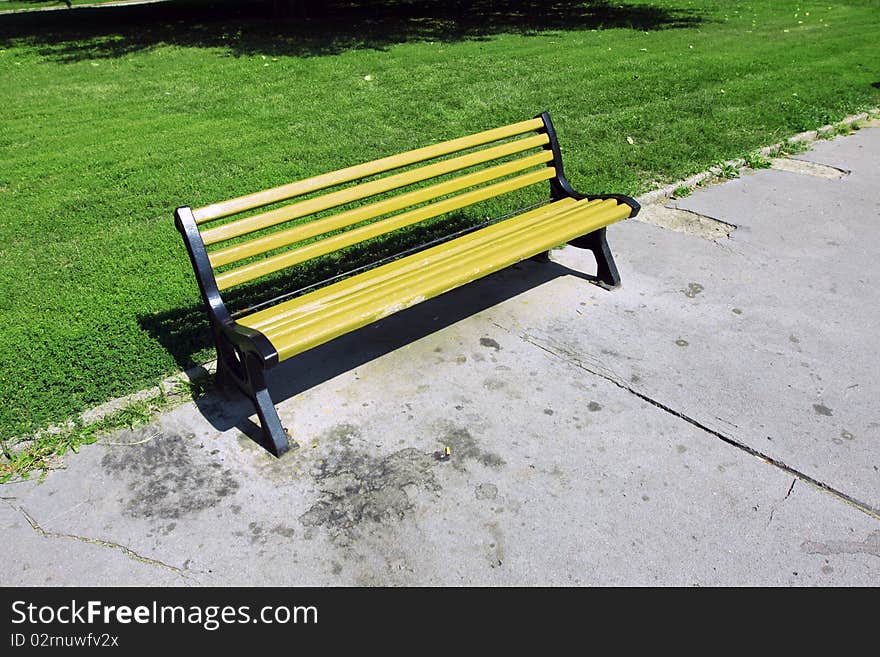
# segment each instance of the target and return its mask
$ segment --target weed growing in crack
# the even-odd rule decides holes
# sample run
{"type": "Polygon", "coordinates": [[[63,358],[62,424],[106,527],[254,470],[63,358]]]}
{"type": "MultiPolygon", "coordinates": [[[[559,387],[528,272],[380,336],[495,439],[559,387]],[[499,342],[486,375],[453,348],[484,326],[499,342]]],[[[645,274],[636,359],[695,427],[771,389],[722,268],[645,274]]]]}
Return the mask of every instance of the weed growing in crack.
{"type": "Polygon", "coordinates": [[[688,196],[692,194],[693,188],[686,185],[681,185],[676,187],[672,194],[674,198],[683,198],[688,196]]]}
{"type": "Polygon", "coordinates": [[[746,153],[743,157],[746,166],[754,170],[770,168],[771,164],[770,160],[765,157],[760,153],[756,151],[746,153]]]}

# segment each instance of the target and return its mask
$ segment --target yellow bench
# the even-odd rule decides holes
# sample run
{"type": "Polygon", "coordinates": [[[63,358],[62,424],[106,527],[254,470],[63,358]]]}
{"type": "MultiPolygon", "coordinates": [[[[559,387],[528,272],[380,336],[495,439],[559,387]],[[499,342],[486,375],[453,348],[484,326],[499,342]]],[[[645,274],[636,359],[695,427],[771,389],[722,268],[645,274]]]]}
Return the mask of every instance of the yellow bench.
{"type": "Polygon", "coordinates": [[[263,446],[277,456],[289,450],[289,443],[266,386],[265,371],[277,363],[403,309],[565,243],[592,250],[597,260],[597,281],[605,287],[617,286],[619,277],[605,237],[606,225],[636,214],[640,206],[630,197],[612,194],[584,196],[575,192],[564,176],[558,141],[548,113],[536,118],[387,157],[200,208],[178,207],[174,222],[182,233],[208,313],[218,355],[217,381],[224,390],[239,389],[254,402],[264,435],[263,446]],[[549,183],[549,194],[543,191],[535,202],[509,207],[493,221],[483,217],[475,224],[367,268],[297,296],[289,290],[277,296],[285,272],[309,260],[439,218],[443,220],[494,202],[517,202],[549,183]],[[220,293],[243,284],[253,286],[254,303],[239,313],[230,313],[220,293]],[[258,282],[272,281],[274,298],[262,299],[258,282]]]}

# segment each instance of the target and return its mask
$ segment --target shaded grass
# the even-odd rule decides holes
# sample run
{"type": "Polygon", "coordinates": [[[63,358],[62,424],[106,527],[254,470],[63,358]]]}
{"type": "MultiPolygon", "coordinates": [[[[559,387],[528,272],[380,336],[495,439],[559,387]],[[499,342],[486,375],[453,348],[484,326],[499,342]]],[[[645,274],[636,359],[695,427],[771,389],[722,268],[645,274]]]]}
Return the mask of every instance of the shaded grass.
{"type": "Polygon", "coordinates": [[[10,1],[0,2],[0,12],[25,9],[31,9],[54,8],[58,7],[62,8],[70,6],[98,4],[120,2],[120,0],[21,0],[8,0],[10,1]]]}
{"type": "MultiPolygon", "coordinates": [[[[666,0],[659,2],[534,4],[512,17],[509,3],[477,2],[461,21],[454,19],[455,3],[378,3],[373,24],[363,24],[364,8],[341,6],[304,24],[267,20],[265,8],[245,14],[239,6],[198,14],[186,3],[140,7],[131,21],[116,9],[104,22],[0,17],[0,71],[4,117],[0,134],[0,287],[4,297],[0,312],[0,436],[19,437],[112,397],[151,385],[174,369],[210,359],[208,336],[189,264],[170,215],[177,204],[200,205],[414,147],[519,120],[549,108],[560,134],[568,175],[579,191],[637,193],[700,171],[710,165],[880,103],[880,46],[875,38],[880,24],[876,2],[727,3],[666,0]]],[[[295,274],[304,281],[340,266],[332,261],[295,274]]]]}

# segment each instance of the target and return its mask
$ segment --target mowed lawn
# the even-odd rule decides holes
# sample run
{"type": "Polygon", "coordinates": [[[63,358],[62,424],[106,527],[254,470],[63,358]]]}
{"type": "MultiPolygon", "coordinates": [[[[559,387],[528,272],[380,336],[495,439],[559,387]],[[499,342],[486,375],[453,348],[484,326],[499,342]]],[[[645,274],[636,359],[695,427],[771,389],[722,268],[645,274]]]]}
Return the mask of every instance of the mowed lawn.
{"type": "Polygon", "coordinates": [[[108,399],[144,387],[180,368],[212,358],[192,272],[171,215],[178,204],[200,205],[403,150],[527,118],[549,108],[560,132],[569,177],[580,191],[639,193],[790,135],[880,104],[880,13],[877,1],[759,2],[660,0],[653,2],[578,3],[500,2],[441,2],[344,4],[305,21],[273,19],[261,3],[176,2],[135,7],[0,16],[0,363],[0,438],[21,437],[108,399]]]}
{"type": "MultiPolygon", "coordinates": [[[[0,2],[0,12],[25,9],[32,10],[50,8],[68,8],[67,3],[62,0],[5,0],[0,2]]],[[[126,2],[134,2],[138,0],[70,0],[70,6],[126,2]]]]}

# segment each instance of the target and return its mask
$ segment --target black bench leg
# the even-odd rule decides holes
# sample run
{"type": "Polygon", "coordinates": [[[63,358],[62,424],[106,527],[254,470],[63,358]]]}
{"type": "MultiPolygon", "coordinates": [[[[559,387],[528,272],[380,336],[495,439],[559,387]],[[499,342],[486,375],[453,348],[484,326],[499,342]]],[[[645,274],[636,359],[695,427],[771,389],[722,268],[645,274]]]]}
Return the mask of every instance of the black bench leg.
{"type": "Polygon", "coordinates": [[[245,394],[252,402],[256,410],[264,436],[262,446],[276,456],[280,456],[290,449],[287,433],[283,427],[267,388],[263,365],[259,358],[252,355],[245,355],[238,352],[216,327],[214,333],[217,356],[217,369],[215,377],[216,384],[223,396],[229,399],[234,398],[239,392],[245,394]]]}
{"type": "Polygon", "coordinates": [[[620,277],[614,259],[607,241],[605,227],[586,235],[575,239],[570,242],[571,246],[592,250],[597,263],[597,274],[598,284],[605,289],[612,289],[620,285],[620,277]]]}
{"type": "Polygon", "coordinates": [[[249,396],[254,404],[266,441],[264,447],[277,457],[291,449],[287,433],[283,427],[266,385],[262,363],[256,357],[249,355],[244,358],[249,390],[249,396]]]}
{"type": "Polygon", "coordinates": [[[222,334],[220,330],[212,326],[217,355],[217,365],[215,377],[215,386],[226,399],[232,399],[237,395],[245,379],[244,374],[241,369],[240,361],[233,347],[222,334]]]}

